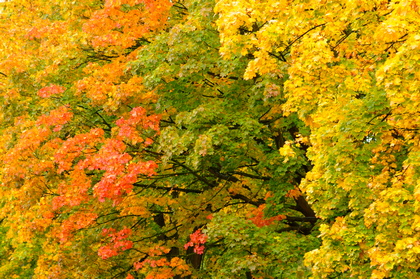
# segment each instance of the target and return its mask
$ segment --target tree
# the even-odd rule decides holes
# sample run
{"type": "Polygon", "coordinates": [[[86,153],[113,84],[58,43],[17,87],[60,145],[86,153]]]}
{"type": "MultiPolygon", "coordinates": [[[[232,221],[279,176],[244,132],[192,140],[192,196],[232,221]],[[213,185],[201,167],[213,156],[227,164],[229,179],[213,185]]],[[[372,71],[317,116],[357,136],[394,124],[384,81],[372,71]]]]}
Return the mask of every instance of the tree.
{"type": "Polygon", "coordinates": [[[295,1],[291,4],[269,1],[263,4],[240,1],[233,6],[229,1],[220,1],[216,8],[220,15],[218,26],[221,33],[222,47],[221,53],[227,57],[235,55],[245,55],[252,56],[245,73],[245,78],[250,79],[260,75],[275,74],[288,77],[284,85],[286,102],[282,107],[286,115],[295,112],[311,128],[310,147],[307,154],[313,166],[300,186],[311,202],[317,217],[322,219],[321,231],[322,246],[305,255],[306,263],[312,268],[314,278],[340,277],[401,278],[418,278],[419,263],[417,218],[418,213],[417,166],[416,156],[418,131],[416,116],[418,112],[416,100],[418,36],[418,3],[414,1],[323,1],[321,6],[317,1],[295,1]],[[234,27],[228,24],[237,18],[234,27]]]}
{"type": "Polygon", "coordinates": [[[362,1],[251,1],[167,0],[77,1],[14,0],[1,4],[0,29],[7,39],[0,47],[1,92],[2,96],[0,145],[2,178],[0,240],[0,273],[1,277],[32,278],[310,278],[350,277],[377,278],[418,278],[418,262],[417,133],[417,68],[418,16],[416,2],[362,1]]]}

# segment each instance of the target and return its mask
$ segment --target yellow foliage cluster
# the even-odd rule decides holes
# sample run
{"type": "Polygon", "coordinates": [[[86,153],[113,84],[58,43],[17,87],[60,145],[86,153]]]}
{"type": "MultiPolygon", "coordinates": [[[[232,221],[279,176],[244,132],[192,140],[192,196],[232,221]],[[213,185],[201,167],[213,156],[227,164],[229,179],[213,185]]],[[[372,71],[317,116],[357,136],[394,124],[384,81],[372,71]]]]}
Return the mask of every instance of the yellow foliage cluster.
{"type": "MultiPolygon", "coordinates": [[[[419,278],[416,272],[420,261],[420,230],[418,226],[420,211],[419,158],[420,100],[420,62],[420,0],[390,1],[338,0],[279,1],[274,0],[258,1],[247,0],[235,1],[219,0],[215,8],[220,17],[217,22],[222,44],[220,53],[226,60],[238,56],[246,56],[250,59],[244,75],[244,79],[255,79],[259,76],[288,77],[284,84],[286,102],[281,106],[286,115],[295,112],[311,127],[311,146],[309,154],[314,166],[301,186],[314,205],[317,215],[327,221],[321,228],[322,247],[306,255],[306,263],[312,267],[315,278],[327,278],[331,274],[347,274],[351,277],[370,278],[383,278],[397,276],[408,278],[419,278]],[[367,260],[371,263],[368,267],[363,262],[367,260]]],[[[288,143],[279,150],[283,156],[293,156],[288,143]]]]}

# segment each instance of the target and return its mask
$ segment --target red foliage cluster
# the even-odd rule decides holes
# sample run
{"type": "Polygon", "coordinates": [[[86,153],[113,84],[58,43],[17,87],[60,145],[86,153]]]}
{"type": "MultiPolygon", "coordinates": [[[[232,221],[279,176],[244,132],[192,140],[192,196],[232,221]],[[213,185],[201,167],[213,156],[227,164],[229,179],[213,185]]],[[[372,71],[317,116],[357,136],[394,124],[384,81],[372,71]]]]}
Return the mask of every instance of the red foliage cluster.
{"type": "Polygon", "coordinates": [[[73,114],[68,106],[62,106],[54,110],[50,111],[49,115],[43,115],[39,117],[37,121],[37,125],[39,125],[54,126],[54,127],[53,131],[56,132],[60,131],[63,127],[63,125],[70,121],[72,119],[73,115],[73,114]]]}
{"type": "Polygon", "coordinates": [[[64,92],[65,90],[66,89],[62,86],[55,85],[51,85],[46,87],[41,88],[38,92],[38,95],[43,98],[47,98],[53,95],[60,94],[64,92]]]}
{"type": "Polygon", "coordinates": [[[187,249],[190,247],[193,247],[194,249],[194,253],[199,254],[203,254],[204,252],[205,246],[203,245],[207,242],[208,236],[203,233],[202,233],[200,229],[191,234],[190,235],[190,241],[184,245],[184,248],[187,249]]]}
{"type": "Polygon", "coordinates": [[[132,233],[131,229],[125,228],[117,232],[115,229],[111,228],[109,229],[105,229],[102,231],[102,235],[107,237],[110,243],[107,245],[100,247],[98,251],[98,255],[103,259],[106,259],[117,255],[121,252],[132,248],[133,242],[129,240],[126,240],[132,233]]]}
{"type": "MultiPolygon", "coordinates": [[[[122,139],[130,140],[132,144],[136,144],[145,141],[139,132],[138,127],[146,130],[150,129],[159,132],[160,128],[159,127],[160,120],[160,116],[155,114],[148,116],[146,110],[141,107],[135,107],[130,113],[129,117],[126,119],[122,117],[116,121],[117,126],[119,126],[119,137],[124,138],[122,139]]],[[[148,137],[145,142],[145,146],[150,145],[153,141],[148,137]]]]}

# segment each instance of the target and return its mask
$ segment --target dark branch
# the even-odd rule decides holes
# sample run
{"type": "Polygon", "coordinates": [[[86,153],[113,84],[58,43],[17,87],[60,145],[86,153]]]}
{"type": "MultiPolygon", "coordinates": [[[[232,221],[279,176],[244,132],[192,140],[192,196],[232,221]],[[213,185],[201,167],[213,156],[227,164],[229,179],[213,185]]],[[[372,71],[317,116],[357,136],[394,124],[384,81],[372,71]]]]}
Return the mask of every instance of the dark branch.
{"type": "Polygon", "coordinates": [[[231,198],[234,199],[238,199],[243,201],[249,204],[251,204],[258,207],[259,206],[265,203],[265,201],[261,199],[255,200],[253,200],[241,194],[231,194],[231,198]]]}
{"type": "Polygon", "coordinates": [[[177,165],[182,167],[183,168],[187,170],[193,175],[200,181],[204,183],[210,187],[211,188],[215,187],[215,185],[205,178],[206,177],[201,176],[196,172],[184,164],[174,159],[170,160],[177,165]]]}
{"type": "Polygon", "coordinates": [[[167,187],[150,185],[137,183],[132,184],[137,187],[145,188],[149,188],[161,190],[170,191],[177,191],[187,193],[203,193],[203,191],[201,190],[191,189],[187,189],[176,187],[167,187]]]}
{"type": "Polygon", "coordinates": [[[301,39],[301,38],[311,31],[319,27],[321,27],[327,24],[325,23],[317,25],[316,25],[297,37],[297,38],[287,45],[285,49],[281,52],[284,53],[286,53],[294,43],[301,39]]]}

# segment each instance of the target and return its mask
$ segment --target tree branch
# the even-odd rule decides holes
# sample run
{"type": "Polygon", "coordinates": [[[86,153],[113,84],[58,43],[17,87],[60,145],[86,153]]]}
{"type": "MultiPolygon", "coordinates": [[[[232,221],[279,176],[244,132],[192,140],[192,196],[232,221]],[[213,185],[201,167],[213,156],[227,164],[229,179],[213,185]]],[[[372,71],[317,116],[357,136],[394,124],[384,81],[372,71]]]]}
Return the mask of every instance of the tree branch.
{"type": "Polygon", "coordinates": [[[241,194],[231,194],[231,198],[233,199],[237,199],[242,200],[247,203],[258,207],[259,206],[265,203],[265,201],[261,199],[255,200],[253,200],[241,194]]]}
{"type": "Polygon", "coordinates": [[[208,180],[206,178],[199,175],[193,170],[184,164],[174,159],[171,159],[171,161],[187,170],[193,175],[200,181],[204,183],[210,187],[211,188],[215,187],[215,185],[208,180]]]}
{"type": "Polygon", "coordinates": [[[176,187],[170,187],[156,186],[144,184],[136,183],[134,183],[133,186],[144,188],[149,188],[161,190],[172,191],[177,191],[187,193],[203,193],[203,191],[201,190],[191,189],[187,189],[176,187]]]}

